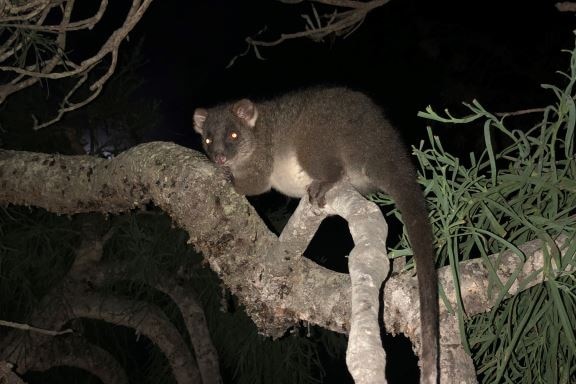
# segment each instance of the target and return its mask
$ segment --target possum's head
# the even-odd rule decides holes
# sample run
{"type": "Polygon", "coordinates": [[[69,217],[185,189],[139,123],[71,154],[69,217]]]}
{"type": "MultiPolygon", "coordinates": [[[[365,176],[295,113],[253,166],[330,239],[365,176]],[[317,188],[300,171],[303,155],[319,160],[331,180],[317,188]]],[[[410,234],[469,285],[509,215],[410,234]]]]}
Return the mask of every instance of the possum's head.
{"type": "Polygon", "coordinates": [[[255,105],[250,100],[244,99],[230,105],[221,106],[209,109],[197,108],[194,113],[194,128],[202,137],[203,147],[210,159],[218,165],[232,167],[239,164],[250,156],[254,150],[256,145],[256,139],[254,135],[254,129],[258,116],[258,112],[255,105]]]}

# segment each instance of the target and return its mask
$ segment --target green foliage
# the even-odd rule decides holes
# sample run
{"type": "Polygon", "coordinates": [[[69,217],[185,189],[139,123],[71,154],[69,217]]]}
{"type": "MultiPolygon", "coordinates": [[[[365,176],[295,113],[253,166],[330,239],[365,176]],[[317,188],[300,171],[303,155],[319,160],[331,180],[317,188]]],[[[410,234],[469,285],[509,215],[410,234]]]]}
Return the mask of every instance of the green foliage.
{"type": "Polygon", "coordinates": [[[74,246],[78,244],[79,234],[75,229],[73,221],[68,217],[58,216],[50,214],[43,210],[20,207],[0,208],[0,319],[20,321],[29,314],[38,300],[59,282],[68,270],[72,263],[74,255],[74,246]]]}
{"type": "Polygon", "coordinates": [[[55,39],[48,34],[31,29],[15,27],[6,27],[0,26],[0,34],[2,34],[5,28],[7,32],[5,35],[14,36],[16,43],[12,45],[22,47],[14,52],[14,59],[12,65],[19,68],[33,67],[33,71],[40,71],[45,64],[45,60],[53,56],[59,56],[61,60],[65,63],[67,58],[64,52],[61,52],[55,39]]]}
{"type": "Polygon", "coordinates": [[[573,329],[576,322],[576,302],[574,295],[574,281],[572,276],[534,287],[509,299],[489,313],[473,317],[466,323],[469,342],[472,348],[479,376],[484,383],[573,383],[576,378],[576,370],[573,338],[573,329]],[[568,316],[565,324],[564,315],[568,316]]]}
{"type": "MultiPolygon", "coordinates": [[[[446,152],[429,127],[429,148],[422,144],[413,150],[420,164],[421,181],[429,201],[430,215],[436,239],[438,265],[451,265],[452,279],[459,284],[459,261],[482,257],[490,272],[491,293],[498,304],[490,313],[469,318],[460,310],[453,308],[459,318],[465,347],[472,352],[482,383],[567,383],[576,381],[576,300],[574,278],[576,261],[576,194],[576,157],[574,149],[574,133],[576,118],[573,87],[576,80],[576,51],[571,53],[570,73],[560,73],[569,81],[563,89],[545,84],[543,89],[552,90],[557,101],[542,110],[542,120],[532,127],[525,129],[508,129],[505,125],[506,116],[496,116],[487,111],[476,101],[466,106],[472,114],[462,118],[453,117],[447,110],[445,117],[437,114],[429,107],[418,116],[448,124],[483,124],[486,149],[478,158],[473,154],[464,161],[446,152]],[[533,239],[540,239],[552,247],[543,270],[547,283],[508,299],[507,291],[521,270],[521,266],[502,284],[494,273],[499,264],[491,262],[488,255],[510,250],[525,260],[525,256],[517,246],[533,239]],[[568,236],[570,245],[562,258],[554,240],[560,233],[568,236]],[[496,154],[491,144],[502,137],[510,143],[496,154]],[[553,261],[564,272],[559,274],[552,270],[553,261]]],[[[411,255],[405,235],[391,257],[411,255]]],[[[382,204],[390,204],[390,199],[379,195],[373,198],[382,204]]],[[[395,217],[402,218],[395,210],[395,217]]]]}
{"type": "Polygon", "coordinates": [[[135,282],[141,281],[154,283],[159,276],[159,272],[170,274],[175,274],[178,268],[191,262],[199,263],[200,258],[186,242],[188,236],[184,231],[175,230],[171,220],[160,211],[156,209],[154,210],[142,211],[127,215],[118,216],[114,218],[112,223],[114,234],[106,244],[104,251],[104,262],[125,263],[126,278],[135,282]]]}

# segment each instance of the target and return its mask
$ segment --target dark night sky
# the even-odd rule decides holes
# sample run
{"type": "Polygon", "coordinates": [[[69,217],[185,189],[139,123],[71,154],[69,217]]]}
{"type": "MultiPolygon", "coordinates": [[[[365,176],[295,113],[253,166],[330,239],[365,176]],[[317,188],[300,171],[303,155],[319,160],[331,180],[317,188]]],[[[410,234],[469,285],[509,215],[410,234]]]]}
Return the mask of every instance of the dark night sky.
{"type": "Polygon", "coordinates": [[[574,15],[557,12],[552,1],[484,1],[480,2],[403,0],[394,0],[369,14],[364,24],[350,37],[320,44],[307,40],[293,41],[261,51],[268,60],[260,61],[251,56],[240,58],[232,69],[224,68],[231,58],[245,49],[244,39],[268,26],[265,38],[274,39],[282,32],[293,32],[304,26],[300,13],[310,11],[310,4],[291,6],[274,1],[203,0],[190,2],[155,1],[130,38],[146,35],[145,53],[150,62],[143,73],[148,83],[147,93],[161,100],[166,122],[154,136],[190,145],[195,142],[190,125],[193,108],[236,97],[265,97],[306,85],[327,84],[346,85],[367,92],[383,106],[391,119],[408,138],[422,137],[425,125],[415,114],[430,104],[441,110],[446,107],[458,111],[462,102],[476,98],[495,112],[542,106],[550,95],[540,89],[540,83],[558,82],[560,78],[554,71],[567,69],[569,57],[560,51],[573,48],[574,15]]]}

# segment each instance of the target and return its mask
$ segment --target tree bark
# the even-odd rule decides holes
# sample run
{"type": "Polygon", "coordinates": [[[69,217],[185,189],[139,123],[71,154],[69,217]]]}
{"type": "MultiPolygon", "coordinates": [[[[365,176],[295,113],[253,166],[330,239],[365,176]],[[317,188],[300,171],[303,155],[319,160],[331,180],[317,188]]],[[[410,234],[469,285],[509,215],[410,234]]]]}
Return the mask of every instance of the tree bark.
{"type": "MultiPolygon", "coordinates": [[[[142,144],[110,160],[78,156],[64,156],[8,151],[0,151],[0,204],[34,205],[62,215],[83,212],[120,213],[152,202],[169,214],[178,226],[189,232],[191,244],[202,253],[211,267],[238,298],[261,332],[273,337],[280,337],[289,327],[298,325],[302,321],[312,323],[337,332],[348,332],[350,328],[351,308],[351,288],[349,276],[329,271],[304,258],[284,257],[286,274],[278,275],[278,266],[278,239],[265,225],[245,199],[234,192],[222,173],[197,152],[168,143],[142,144]]],[[[419,341],[419,309],[416,278],[409,272],[390,277],[384,288],[384,314],[386,330],[391,333],[403,333],[418,345],[419,341]]],[[[445,382],[476,382],[471,360],[463,351],[454,318],[441,301],[441,375],[445,382]]],[[[480,259],[460,263],[462,294],[467,315],[488,311],[494,303],[488,298],[487,282],[488,270],[480,259]]],[[[507,264],[498,263],[502,278],[508,278],[511,268],[522,267],[521,281],[510,289],[511,295],[542,281],[544,275],[537,273],[544,262],[541,242],[532,242],[524,248],[527,263],[514,254],[503,253],[507,264]]],[[[447,267],[439,269],[440,281],[451,304],[455,305],[454,287],[447,267]]]]}

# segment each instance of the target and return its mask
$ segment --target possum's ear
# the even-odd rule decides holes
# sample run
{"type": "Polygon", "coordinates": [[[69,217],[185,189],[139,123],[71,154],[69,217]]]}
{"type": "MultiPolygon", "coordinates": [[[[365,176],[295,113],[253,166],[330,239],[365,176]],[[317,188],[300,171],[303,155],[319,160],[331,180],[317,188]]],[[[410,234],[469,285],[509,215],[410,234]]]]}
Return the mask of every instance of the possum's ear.
{"type": "Polygon", "coordinates": [[[194,113],[193,122],[194,120],[194,130],[200,134],[204,133],[202,128],[208,114],[208,110],[201,108],[197,108],[194,113]]]}
{"type": "Polygon", "coordinates": [[[232,108],[233,114],[243,121],[246,125],[250,127],[254,127],[256,123],[258,116],[258,112],[256,107],[253,102],[247,99],[242,99],[234,104],[232,108]]]}

